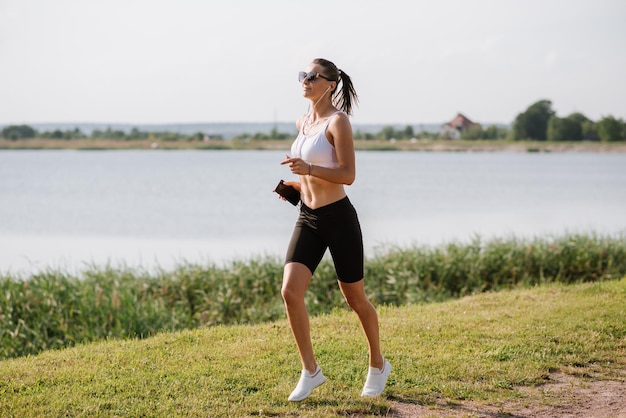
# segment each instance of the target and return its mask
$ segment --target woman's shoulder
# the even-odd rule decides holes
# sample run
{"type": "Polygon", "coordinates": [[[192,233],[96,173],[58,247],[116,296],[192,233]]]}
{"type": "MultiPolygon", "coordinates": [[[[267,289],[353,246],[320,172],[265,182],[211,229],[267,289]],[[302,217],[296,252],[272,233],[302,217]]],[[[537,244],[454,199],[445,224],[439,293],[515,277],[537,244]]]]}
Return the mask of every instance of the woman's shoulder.
{"type": "Polygon", "coordinates": [[[345,112],[338,110],[330,116],[329,125],[329,126],[333,125],[337,127],[351,127],[351,123],[349,117],[345,112]]]}
{"type": "Polygon", "coordinates": [[[341,111],[337,111],[336,113],[331,116],[328,126],[326,130],[327,137],[329,141],[333,146],[337,147],[338,143],[344,140],[349,140],[347,141],[352,142],[352,127],[350,122],[349,117],[346,113],[341,111]]]}

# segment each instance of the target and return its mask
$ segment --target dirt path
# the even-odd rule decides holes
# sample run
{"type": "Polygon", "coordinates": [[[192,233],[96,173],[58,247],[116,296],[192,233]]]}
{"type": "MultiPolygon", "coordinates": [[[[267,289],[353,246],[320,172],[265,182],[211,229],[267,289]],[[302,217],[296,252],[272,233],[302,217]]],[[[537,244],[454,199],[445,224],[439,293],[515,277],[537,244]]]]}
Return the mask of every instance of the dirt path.
{"type": "Polygon", "coordinates": [[[626,418],[626,369],[614,380],[602,380],[588,381],[584,379],[563,373],[554,373],[550,375],[550,382],[537,387],[524,387],[519,390],[528,396],[519,401],[509,402],[496,406],[483,405],[476,402],[456,402],[452,404],[448,404],[442,401],[436,405],[425,406],[398,402],[392,402],[393,408],[389,416],[394,418],[417,417],[457,417],[490,418],[502,417],[517,418],[552,418],[557,417],[580,418],[626,418]]]}

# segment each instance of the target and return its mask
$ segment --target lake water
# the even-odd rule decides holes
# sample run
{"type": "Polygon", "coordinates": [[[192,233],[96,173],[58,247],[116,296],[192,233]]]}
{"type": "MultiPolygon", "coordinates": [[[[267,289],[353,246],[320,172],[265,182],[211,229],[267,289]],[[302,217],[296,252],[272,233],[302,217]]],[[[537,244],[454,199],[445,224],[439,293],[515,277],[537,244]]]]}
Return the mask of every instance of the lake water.
{"type": "MultiPolygon", "coordinates": [[[[119,265],[170,268],[183,261],[221,263],[260,256],[283,256],[298,210],[271,192],[280,178],[293,179],[287,168],[279,165],[285,153],[278,151],[37,151],[0,151],[0,272],[26,273],[54,267],[77,272],[89,265],[119,265]]],[[[387,245],[437,245],[452,241],[467,241],[477,234],[487,238],[512,236],[527,237],[593,232],[619,234],[626,232],[626,154],[463,153],[375,152],[357,152],[357,181],[346,189],[360,216],[368,255],[387,245]]]]}

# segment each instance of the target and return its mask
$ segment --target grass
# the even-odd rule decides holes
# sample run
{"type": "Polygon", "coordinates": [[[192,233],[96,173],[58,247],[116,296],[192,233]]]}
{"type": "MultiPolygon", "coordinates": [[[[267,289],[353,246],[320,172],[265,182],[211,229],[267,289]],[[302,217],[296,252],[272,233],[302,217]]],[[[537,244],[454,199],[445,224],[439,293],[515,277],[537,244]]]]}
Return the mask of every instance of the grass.
{"type": "Polygon", "coordinates": [[[365,340],[355,315],[344,308],[312,318],[312,336],[319,361],[329,380],[302,403],[290,403],[285,400],[299,378],[299,359],[285,319],[254,325],[217,326],[171,333],[162,333],[144,340],[111,340],[0,362],[0,415],[4,417],[117,416],[197,416],[208,417],[284,416],[323,417],[346,416],[384,416],[390,412],[392,401],[433,406],[442,399],[450,403],[466,400],[492,405],[521,400],[528,394],[518,388],[522,385],[539,385],[545,382],[549,373],[556,370],[585,377],[593,373],[598,379],[614,379],[626,365],[626,283],[626,278],[593,283],[541,285],[533,288],[484,293],[446,302],[397,307],[379,306],[383,351],[394,367],[384,398],[370,400],[360,398],[367,358],[365,340]]]}
{"type": "MultiPolygon", "coordinates": [[[[145,338],[163,331],[173,331],[213,325],[246,324],[266,322],[282,318],[284,310],[279,290],[282,273],[282,260],[268,258],[234,262],[227,266],[183,264],[173,270],[150,273],[141,270],[92,267],[78,276],[55,270],[47,270],[23,278],[0,273],[0,359],[21,356],[108,338],[145,338]]],[[[567,235],[562,237],[527,240],[512,238],[483,241],[478,237],[468,244],[451,243],[438,247],[386,248],[365,262],[365,273],[368,296],[375,304],[399,306],[446,300],[487,291],[526,287],[553,282],[572,283],[612,279],[626,276],[626,236],[567,235]]],[[[332,262],[326,259],[318,268],[307,295],[308,311],[314,315],[328,313],[345,303],[337,290],[336,277],[332,262]]]]}

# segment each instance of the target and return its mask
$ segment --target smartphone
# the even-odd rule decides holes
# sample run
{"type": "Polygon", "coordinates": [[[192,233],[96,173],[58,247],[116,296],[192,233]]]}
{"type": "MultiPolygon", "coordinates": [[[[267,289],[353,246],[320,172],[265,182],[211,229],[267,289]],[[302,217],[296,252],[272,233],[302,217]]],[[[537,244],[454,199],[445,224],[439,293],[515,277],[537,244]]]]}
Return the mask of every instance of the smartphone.
{"type": "Polygon", "coordinates": [[[292,186],[285,185],[283,180],[280,181],[274,191],[291,203],[294,206],[298,204],[300,200],[300,194],[297,189],[292,186]]]}

